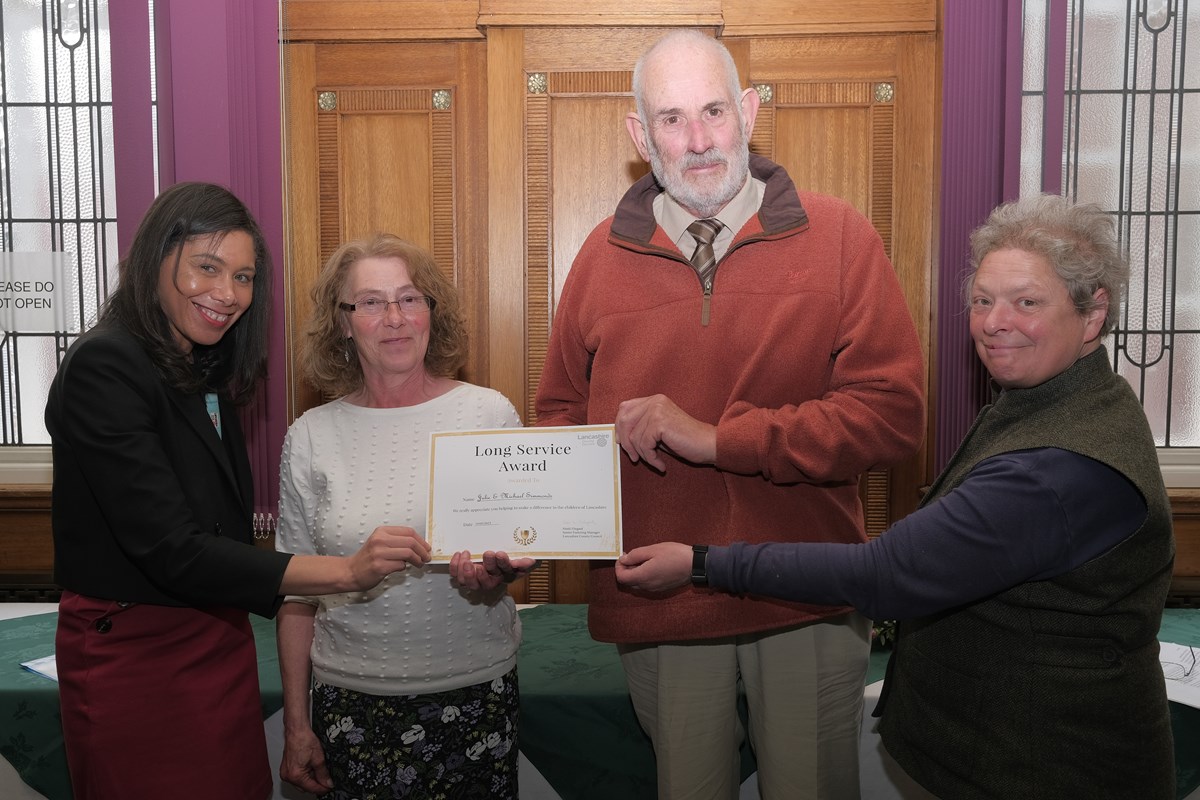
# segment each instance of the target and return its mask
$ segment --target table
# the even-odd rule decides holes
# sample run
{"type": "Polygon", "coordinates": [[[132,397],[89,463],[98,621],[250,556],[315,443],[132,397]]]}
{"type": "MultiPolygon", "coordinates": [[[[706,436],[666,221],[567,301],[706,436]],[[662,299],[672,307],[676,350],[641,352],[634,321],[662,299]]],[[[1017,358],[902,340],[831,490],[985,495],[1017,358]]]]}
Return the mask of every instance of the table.
{"type": "MultiPolygon", "coordinates": [[[[615,646],[592,641],[586,630],[586,606],[549,604],[521,610],[525,638],[519,654],[521,709],[522,798],[544,797],[580,800],[591,798],[653,798],[655,794],[652,745],[636,723],[615,646]]],[[[4,620],[4,604],[0,604],[0,753],[33,789],[28,797],[67,800],[71,797],[61,736],[57,690],[55,683],[19,667],[18,663],[52,653],[56,606],[41,604],[49,613],[4,620]]],[[[880,759],[881,751],[869,717],[887,656],[876,652],[869,670],[861,754],[864,800],[915,797],[912,786],[880,759]]],[[[1200,788],[1200,710],[1171,703],[1180,799],[1200,788]]],[[[259,675],[269,742],[278,732],[282,697],[272,621],[252,617],[259,657],[259,675]]],[[[1200,610],[1167,609],[1160,633],[1161,640],[1200,646],[1200,610]]],[[[743,779],[754,770],[752,754],[743,749],[743,779]]],[[[743,784],[743,800],[758,797],[752,777],[743,784]]],[[[290,798],[312,797],[287,789],[275,796],[290,798]]]]}

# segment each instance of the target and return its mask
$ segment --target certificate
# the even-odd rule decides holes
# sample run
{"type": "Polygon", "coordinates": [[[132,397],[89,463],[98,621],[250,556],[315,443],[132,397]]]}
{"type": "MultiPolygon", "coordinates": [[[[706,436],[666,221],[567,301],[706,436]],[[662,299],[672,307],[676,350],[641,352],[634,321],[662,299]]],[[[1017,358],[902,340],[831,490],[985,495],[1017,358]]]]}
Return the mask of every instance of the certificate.
{"type": "Polygon", "coordinates": [[[559,559],[616,559],[621,555],[620,449],[615,440],[615,426],[601,425],[439,432],[431,435],[429,503],[426,535],[432,549],[432,562],[447,562],[455,551],[469,550],[474,558],[487,550],[505,551],[512,557],[559,559]]]}

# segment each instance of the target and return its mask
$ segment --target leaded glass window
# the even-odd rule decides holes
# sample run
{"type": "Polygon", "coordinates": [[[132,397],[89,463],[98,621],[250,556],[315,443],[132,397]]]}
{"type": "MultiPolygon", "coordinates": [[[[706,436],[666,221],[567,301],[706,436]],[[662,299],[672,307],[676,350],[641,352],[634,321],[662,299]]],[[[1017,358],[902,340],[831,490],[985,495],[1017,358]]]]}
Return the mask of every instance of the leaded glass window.
{"type": "Polygon", "coordinates": [[[117,256],[108,11],[108,0],[5,0],[0,7],[0,27],[3,37],[0,53],[0,250],[16,261],[23,254],[58,253],[72,271],[71,290],[53,298],[61,306],[62,330],[55,332],[0,331],[0,445],[44,445],[50,442],[42,420],[46,395],[59,359],[72,340],[94,320],[98,308],[115,282],[117,256]]]}
{"type": "Polygon", "coordinates": [[[1048,162],[1061,158],[1062,193],[1076,200],[1096,202],[1116,216],[1120,237],[1128,249],[1132,270],[1119,327],[1107,344],[1116,370],[1128,379],[1142,400],[1159,447],[1173,451],[1200,447],[1200,48],[1200,10],[1189,10],[1188,0],[1025,0],[1022,163],[1021,193],[1041,191],[1048,162]],[[1066,61],[1062,152],[1042,152],[1040,129],[1060,121],[1040,118],[1055,67],[1066,61]],[[1064,45],[1047,35],[1055,29],[1050,17],[1065,10],[1065,50],[1059,60],[1043,57],[1064,45]]]}

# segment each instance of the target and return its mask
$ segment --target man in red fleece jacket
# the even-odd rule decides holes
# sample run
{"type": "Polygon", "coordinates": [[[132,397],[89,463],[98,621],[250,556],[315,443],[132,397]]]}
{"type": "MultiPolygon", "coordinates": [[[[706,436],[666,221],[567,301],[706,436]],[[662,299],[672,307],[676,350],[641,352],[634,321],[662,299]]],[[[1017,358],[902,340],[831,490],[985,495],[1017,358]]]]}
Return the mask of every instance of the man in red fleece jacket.
{"type": "MultiPolygon", "coordinates": [[[[913,453],[924,435],[924,368],[917,336],[882,241],[866,219],[840,199],[798,191],[783,168],[747,150],[760,99],[753,89],[740,90],[735,66],[725,46],[693,30],[670,33],[641,56],[632,79],[638,111],[627,118],[628,132],[654,173],[633,184],[611,217],[591,232],[570,270],[557,311],[536,402],[539,425],[613,423],[628,460],[622,470],[625,548],[665,541],[715,544],[744,541],[865,541],[857,481],[861,472],[900,461],[913,453]],[[715,233],[708,259],[698,238],[687,229],[698,220],[715,233]]],[[[870,622],[851,609],[726,595],[690,585],[663,599],[618,588],[611,563],[596,563],[591,571],[589,625],[595,639],[618,643],[638,718],[655,744],[660,798],[732,798],[738,791],[738,747],[743,735],[736,708],[738,678],[744,683],[761,793],[765,798],[857,798],[857,751],[870,622]]],[[[703,584],[703,552],[697,553],[697,582],[703,584]]]]}

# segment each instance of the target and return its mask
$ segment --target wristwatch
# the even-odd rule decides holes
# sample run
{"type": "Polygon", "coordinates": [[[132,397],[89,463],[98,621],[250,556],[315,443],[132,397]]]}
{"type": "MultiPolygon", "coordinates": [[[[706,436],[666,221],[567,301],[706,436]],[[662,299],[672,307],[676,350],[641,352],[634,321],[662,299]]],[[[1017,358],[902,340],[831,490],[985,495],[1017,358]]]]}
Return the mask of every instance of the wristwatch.
{"type": "Polygon", "coordinates": [[[693,553],[692,566],[690,578],[692,584],[701,587],[708,587],[707,564],[708,545],[693,545],[693,553]]]}

